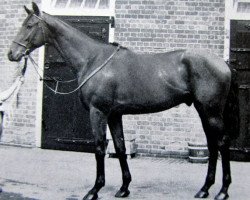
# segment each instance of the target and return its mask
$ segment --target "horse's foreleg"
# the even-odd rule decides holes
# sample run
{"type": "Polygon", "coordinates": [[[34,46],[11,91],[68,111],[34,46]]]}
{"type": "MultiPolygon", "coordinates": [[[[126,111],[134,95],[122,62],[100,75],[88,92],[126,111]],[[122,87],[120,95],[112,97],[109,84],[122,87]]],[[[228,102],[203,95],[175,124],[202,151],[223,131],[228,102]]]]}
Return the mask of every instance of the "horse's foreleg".
{"type": "Polygon", "coordinates": [[[130,193],[130,191],[128,189],[129,185],[131,181],[131,176],[128,165],[124,138],[122,122],[122,116],[120,115],[110,115],[108,119],[108,122],[113,140],[117,156],[118,156],[122,172],[123,183],[121,188],[120,189],[116,194],[115,197],[127,197],[130,193]]]}
{"type": "Polygon", "coordinates": [[[229,137],[225,136],[221,138],[219,138],[219,145],[218,143],[220,153],[221,153],[222,164],[223,172],[223,183],[222,187],[220,191],[215,198],[217,200],[224,200],[228,198],[229,197],[228,193],[228,189],[231,182],[231,178],[230,163],[230,153],[229,151],[230,141],[229,137]]]}
{"type": "Polygon", "coordinates": [[[96,150],[95,154],[96,162],[96,179],[94,187],[87,193],[83,199],[84,200],[96,200],[98,197],[98,193],[101,188],[105,185],[105,174],[104,170],[105,166],[104,165],[104,161],[106,145],[106,128],[107,122],[106,117],[102,112],[95,108],[91,108],[90,113],[90,118],[92,129],[93,134],[94,134],[96,150]]]}

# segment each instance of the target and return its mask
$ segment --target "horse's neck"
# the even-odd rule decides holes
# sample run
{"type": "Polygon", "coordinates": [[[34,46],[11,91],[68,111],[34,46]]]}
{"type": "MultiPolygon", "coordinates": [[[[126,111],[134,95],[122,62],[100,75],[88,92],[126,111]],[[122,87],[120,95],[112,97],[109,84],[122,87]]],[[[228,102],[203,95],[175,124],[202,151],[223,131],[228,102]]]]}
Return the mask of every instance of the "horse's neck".
{"type": "Polygon", "coordinates": [[[100,49],[97,42],[87,36],[74,28],[58,19],[55,18],[47,14],[44,14],[44,17],[51,31],[52,35],[50,43],[55,47],[66,61],[67,62],[79,72],[79,71],[83,66],[88,65],[89,62],[92,62],[92,59],[97,56],[98,53],[100,49]]]}

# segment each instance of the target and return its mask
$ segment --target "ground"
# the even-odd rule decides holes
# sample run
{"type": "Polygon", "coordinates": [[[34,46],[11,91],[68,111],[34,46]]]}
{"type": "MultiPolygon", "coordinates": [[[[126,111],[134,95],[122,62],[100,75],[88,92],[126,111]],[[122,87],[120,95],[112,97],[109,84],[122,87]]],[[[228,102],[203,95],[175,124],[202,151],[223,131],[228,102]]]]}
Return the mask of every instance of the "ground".
{"type": "MultiPolygon", "coordinates": [[[[93,154],[74,152],[70,152],[17,147],[0,145],[0,185],[4,191],[0,195],[0,200],[80,200],[88,190],[92,187],[95,180],[95,159],[93,154]]],[[[128,160],[133,180],[130,187],[131,195],[125,199],[132,200],[163,200],[167,199],[172,200],[192,200],[194,195],[200,188],[204,181],[207,169],[207,164],[194,164],[190,163],[186,160],[181,159],[136,157],[128,160]]],[[[229,194],[231,199],[244,200],[250,199],[249,191],[250,181],[249,171],[250,167],[250,163],[236,162],[232,162],[232,173],[233,183],[230,188],[229,194]]],[[[99,193],[99,200],[115,200],[114,195],[121,185],[121,174],[118,159],[106,157],[106,185],[99,193]]],[[[209,199],[213,199],[216,194],[219,190],[221,185],[221,165],[219,160],[216,180],[216,184],[211,189],[209,199]]]]}

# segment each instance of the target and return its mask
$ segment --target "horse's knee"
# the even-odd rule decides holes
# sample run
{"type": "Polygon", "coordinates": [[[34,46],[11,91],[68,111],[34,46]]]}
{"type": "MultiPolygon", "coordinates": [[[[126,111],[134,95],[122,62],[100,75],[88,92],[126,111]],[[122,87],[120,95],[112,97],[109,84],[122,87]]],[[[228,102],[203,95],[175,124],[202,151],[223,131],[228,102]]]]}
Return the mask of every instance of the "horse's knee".
{"type": "Polygon", "coordinates": [[[102,155],[100,156],[105,155],[106,150],[107,146],[107,141],[102,139],[99,139],[95,141],[95,147],[96,145],[95,149],[95,153],[98,155],[102,155]]]}
{"type": "Polygon", "coordinates": [[[97,148],[96,146],[95,153],[96,155],[103,156],[105,155],[105,149],[99,146],[97,148]]]}

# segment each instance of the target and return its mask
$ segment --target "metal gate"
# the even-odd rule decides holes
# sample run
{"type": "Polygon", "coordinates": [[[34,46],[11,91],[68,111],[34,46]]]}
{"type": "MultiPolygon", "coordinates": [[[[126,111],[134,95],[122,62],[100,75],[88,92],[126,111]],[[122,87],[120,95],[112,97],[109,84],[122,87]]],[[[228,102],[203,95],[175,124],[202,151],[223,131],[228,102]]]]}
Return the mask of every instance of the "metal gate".
{"type": "MultiPolygon", "coordinates": [[[[54,149],[78,151],[90,152],[94,152],[94,141],[91,130],[88,111],[84,109],[79,99],[77,92],[70,95],[61,95],[55,94],[44,86],[43,89],[43,99],[42,122],[42,148],[49,149],[54,149]]],[[[107,17],[58,16],[61,19],[69,23],[76,28],[93,38],[107,43],[109,39],[109,29],[110,23],[113,23],[113,18],[107,17]]],[[[44,77],[53,77],[60,80],[70,80],[76,78],[76,74],[72,70],[64,61],[57,51],[51,46],[46,46],[45,51],[45,70],[44,77]]],[[[60,87],[60,91],[69,91],[77,87],[77,81],[73,81],[66,84],[62,84],[60,87]]],[[[53,79],[47,78],[46,83],[55,88],[56,84],[53,79]]]]}
{"type": "Polygon", "coordinates": [[[239,85],[239,93],[240,115],[240,132],[239,136],[237,140],[233,141],[231,151],[231,158],[234,160],[250,160],[250,21],[244,20],[231,20],[230,43],[230,62],[237,70],[237,81],[239,85]]]}

